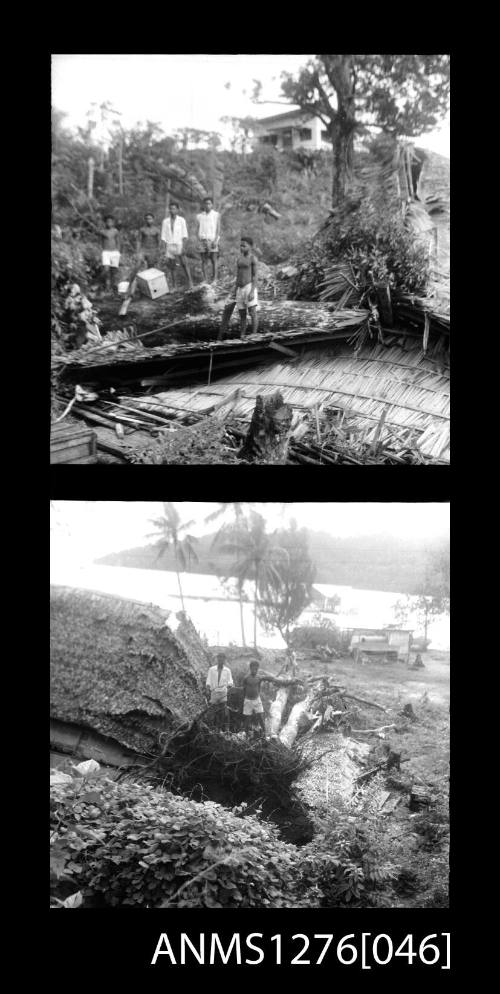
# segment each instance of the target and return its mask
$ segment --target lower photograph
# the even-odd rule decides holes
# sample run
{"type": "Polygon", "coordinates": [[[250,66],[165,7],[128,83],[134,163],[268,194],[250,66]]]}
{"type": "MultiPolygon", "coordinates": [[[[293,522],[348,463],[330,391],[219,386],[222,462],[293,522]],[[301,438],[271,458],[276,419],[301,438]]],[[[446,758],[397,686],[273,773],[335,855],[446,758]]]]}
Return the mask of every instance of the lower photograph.
{"type": "Polygon", "coordinates": [[[449,721],[450,673],[449,504],[445,502],[239,502],[51,500],[50,655],[50,908],[327,908],[449,908],[449,721]]]}

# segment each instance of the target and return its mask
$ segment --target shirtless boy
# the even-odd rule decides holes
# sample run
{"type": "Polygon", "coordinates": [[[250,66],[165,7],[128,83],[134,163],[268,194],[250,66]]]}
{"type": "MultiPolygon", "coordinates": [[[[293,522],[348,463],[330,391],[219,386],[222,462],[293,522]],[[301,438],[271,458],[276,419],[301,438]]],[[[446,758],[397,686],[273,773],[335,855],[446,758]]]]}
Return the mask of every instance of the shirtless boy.
{"type": "Polygon", "coordinates": [[[244,695],[243,708],[243,714],[246,734],[250,731],[252,720],[252,715],[256,715],[262,732],[265,732],[264,708],[260,695],[261,682],[269,682],[274,683],[280,686],[285,686],[300,682],[299,680],[293,679],[288,680],[284,679],[279,679],[267,673],[262,672],[258,673],[260,663],[256,660],[251,660],[249,667],[249,673],[244,677],[243,684],[244,695]]]}
{"type": "Polygon", "coordinates": [[[114,223],[114,218],[109,214],[105,219],[105,227],[100,232],[102,248],[102,264],[104,272],[106,290],[110,291],[111,285],[111,269],[114,269],[116,284],[118,283],[118,270],[120,259],[120,234],[114,223]]]}
{"type": "Polygon", "coordinates": [[[144,263],[148,268],[155,267],[158,261],[158,256],[160,245],[160,228],[154,224],[154,218],[153,213],[149,212],[144,215],[144,225],[140,230],[137,245],[137,251],[144,263]]]}
{"type": "Polygon", "coordinates": [[[237,273],[235,295],[240,318],[240,338],[244,337],[247,324],[247,310],[251,317],[252,333],[256,333],[258,329],[257,260],[253,252],[253,240],[248,236],[242,236],[240,246],[240,254],[237,260],[237,273]]]}

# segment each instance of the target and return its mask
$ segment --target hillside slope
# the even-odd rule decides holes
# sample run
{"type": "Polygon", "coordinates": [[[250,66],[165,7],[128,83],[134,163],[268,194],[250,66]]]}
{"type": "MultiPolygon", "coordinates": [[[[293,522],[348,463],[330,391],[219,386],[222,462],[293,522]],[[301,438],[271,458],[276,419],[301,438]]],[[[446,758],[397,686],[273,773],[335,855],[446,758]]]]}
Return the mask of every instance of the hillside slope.
{"type": "MultiPolygon", "coordinates": [[[[309,553],[316,566],[316,582],[321,583],[351,586],[361,589],[381,590],[412,594],[417,592],[424,578],[425,554],[428,549],[431,553],[441,545],[437,540],[429,541],[425,548],[420,540],[399,540],[389,535],[337,538],[323,532],[308,531],[309,553]]],[[[134,548],[111,554],[98,560],[98,564],[148,569],[175,570],[175,559],[170,551],[158,558],[158,549],[154,544],[144,547],[134,548]]],[[[198,561],[190,563],[190,572],[197,573],[228,575],[231,569],[231,558],[211,548],[214,535],[207,535],[199,539],[197,546],[198,561]]]]}

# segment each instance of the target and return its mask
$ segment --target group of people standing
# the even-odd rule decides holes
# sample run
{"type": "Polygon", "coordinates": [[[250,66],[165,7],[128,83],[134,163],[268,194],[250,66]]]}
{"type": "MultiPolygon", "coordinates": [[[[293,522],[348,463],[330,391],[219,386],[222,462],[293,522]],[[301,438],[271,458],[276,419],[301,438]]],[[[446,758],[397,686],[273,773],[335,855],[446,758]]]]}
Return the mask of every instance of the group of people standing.
{"type": "MultiPolygon", "coordinates": [[[[146,212],[144,222],[137,235],[136,250],[138,263],[146,268],[155,268],[164,257],[172,289],[176,288],[176,271],[179,264],[183,272],[189,288],[193,289],[193,282],[187,256],[187,242],[189,235],[185,218],[180,214],[179,204],[173,199],[169,205],[168,213],[159,227],[156,223],[153,212],[146,212]]],[[[236,268],[236,283],[226,303],[223,320],[224,330],[234,307],[238,308],[240,319],[240,336],[245,334],[248,314],[250,315],[252,334],[258,331],[257,259],[253,251],[253,239],[248,236],[241,236],[240,251],[236,268]]],[[[200,256],[203,282],[214,282],[217,278],[219,249],[221,233],[220,214],[214,210],[212,198],[205,197],[201,212],[196,216],[197,228],[197,241],[200,256]]],[[[106,290],[111,290],[112,275],[117,286],[121,254],[121,237],[112,214],[105,217],[105,227],[101,230],[102,262],[106,290]]]]}
{"type": "MultiPolygon", "coordinates": [[[[296,669],[296,656],[290,649],[287,653],[287,662],[283,669],[292,675],[290,679],[277,678],[270,674],[260,670],[259,660],[251,659],[248,672],[243,679],[243,695],[242,714],[246,735],[250,732],[254,716],[262,734],[265,734],[264,706],[261,697],[261,684],[266,681],[280,686],[300,682],[295,679],[296,669]]],[[[209,668],[206,680],[206,694],[215,727],[224,730],[229,729],[228,694],[228,689],[234,686],[232,673],[224,653],[218,653],[216,664],[209,668]]]]}
{"type": "MultiPolygon", "coordinates": [[[[138,259],[145,268],[151,268],[157,266],[163,252],[173,287],[175,287],[175,273],[178,261],[191,289],[193,284],[186,254],[186,244],[189,236],[185,218],[179,213],[179,204],[173,199],[169,205],[168,213],[159,227],[155,222],[153,212],[147,212],[144,217],[144,222],[137,235],[136,248],[138,259]]],[[[203,280],[207,280],[208,269],[210,268],[212,282],[217,276],[217,258],[219,250],[220,232],[220,214],[214,210],[211,198],[207,197],[203,203],[203,209],[197,216],[197,235],[201,260],[203,280]]],[[[121,246],[120,233],[111,214],[105,218],[105,228],[101,231],[102,249],[102,262],[107,290],[111,288],[111,276],[114,269],[116,276],[120,264],[121,246]]]]}

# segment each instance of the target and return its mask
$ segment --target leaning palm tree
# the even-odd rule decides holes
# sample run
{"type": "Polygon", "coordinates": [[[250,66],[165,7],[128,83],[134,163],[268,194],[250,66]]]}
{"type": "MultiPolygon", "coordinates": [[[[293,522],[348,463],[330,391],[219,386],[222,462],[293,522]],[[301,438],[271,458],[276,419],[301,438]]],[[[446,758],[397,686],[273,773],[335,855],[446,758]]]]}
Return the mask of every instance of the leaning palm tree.
{"type": "Polygon", "coordinates": [[[185,571],[187,560],[197,562],[198,558],[194,546],[197,541],[195,537],[189,534],[182,535],[195,521],[182,523],[178,510],[172,502],[163,502],[164,513],[162,517],[150,519],[150,523],[157,529],[146,537],[158,539],[158,560],[171,546],[173,549],[177,579],[182,608],[185,614],[185,607],[180,577],[180,572],[185,571]]]}
{"type": "Polygon", "coordinates": [[[261,515],[253,511],[238,526],[237,530],[228,526],[222,532],[219,542],[219,551],[236,557],[230,570],[242,590],[244,582],[251,579],[254,583],[254,647],[257,648],[257,624],[259,591],[265,589],[272,577],[279,577],[279,563],[285,551],[273,545],[271,537],[266,531],[266,523],[261,515]]]}

